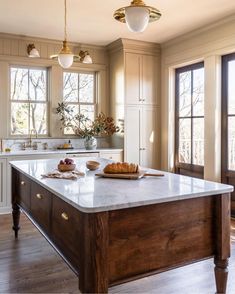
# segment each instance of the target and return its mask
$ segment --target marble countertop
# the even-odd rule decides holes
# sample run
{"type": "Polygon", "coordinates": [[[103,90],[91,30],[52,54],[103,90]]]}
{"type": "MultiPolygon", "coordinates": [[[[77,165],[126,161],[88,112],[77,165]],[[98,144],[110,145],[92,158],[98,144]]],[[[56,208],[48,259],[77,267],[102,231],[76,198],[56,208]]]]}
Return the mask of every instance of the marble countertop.
{"type": "Polygon", "coordinates": [[[80,149],[67,149],[69,150],[63,149],[57,149],[55,150],[51,149],[43,150],[19,150],[8,152],[0,152],[0,158],[4,158],[14,156],[21,156],[34,155],[53,154],[62,154],[81,153],[86,153],[113,152],[119,152],[123,151],[123,149],[113,148],[98,148],[94,150],[80,149]]]}
{"type": "MultiPolygon", "coordinates": [[[[62,199],[81,211],[89,213],[96,212],[114,210],[151,204],[168,202],[172,201],[213,195],[232,192],[234,187],[217,183],[175,174],[164,172],[164,177],[148,177],[138,180],[107,179],[96,177],[95,173],[101,171],[107,163],[112,161],[99,158],[79,158],[75,160],[78,170],[85,172],[85,176],[75,181],[71,180],[55,179],[42,178],[42,174],[53,171],[57,167],[58,161],[57,159],[13,161],[9,163],[18,170],[62,199]],[[100,170],[95,172],[86,169],[86,161],[91,159],[101,162],[100,170]]],[[[152,169],[147,172],[154,172],[152,169]]]]}

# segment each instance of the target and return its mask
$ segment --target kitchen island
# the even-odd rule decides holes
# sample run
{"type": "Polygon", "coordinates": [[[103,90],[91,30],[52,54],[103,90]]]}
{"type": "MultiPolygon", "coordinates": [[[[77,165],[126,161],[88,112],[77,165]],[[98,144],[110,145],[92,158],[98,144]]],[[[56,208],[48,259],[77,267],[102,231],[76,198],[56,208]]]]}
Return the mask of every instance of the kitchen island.
{"type": "MultiPolygon", "coordinates": [[[[79,289],[85,293],[107,293],[110,286],[208,258],[214,258],[217,293],[226,293],[226,286],[228,270],[228,259],[230,255],[230,192],[234,191],[232,186],[215,183],[193,178],[167,173],[161,178],[155,178],[147,177],[137,181],[96,178],[94,172],[86,171],[85,163],[89,158],[78,158],[76,162],[78,169],[86,172],[86,176],[75,181],[43,178],[41,175],[51,171],[57,167],[57,160],[42,160],[11,162],[12,168],[12,190],[13,228],[17,238],[19,229],[20,209],[24,211],[29,218],[71,267],[79,277],[79,289]]],[[[101,164],[101,170],[110,161],[96,158],[101,164]]]]}

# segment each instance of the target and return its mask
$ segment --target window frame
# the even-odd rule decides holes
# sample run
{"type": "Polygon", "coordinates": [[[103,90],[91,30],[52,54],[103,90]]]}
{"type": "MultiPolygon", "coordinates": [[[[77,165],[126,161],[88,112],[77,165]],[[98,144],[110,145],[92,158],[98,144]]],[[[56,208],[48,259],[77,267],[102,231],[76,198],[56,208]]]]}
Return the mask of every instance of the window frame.
{"type": "Polygon", "coordinates": [[[48,67],[44,66],[24,65],[15,64],[11,64],[9,67],[9,81],[8,85],[9,93],[9,100],[8,98],[9,104],[9,120],[8,118],[9,124],[8,133],[10,138],[22,138],[29,137],[30,135],[30,131],[33,128],[29,128],[29,133],[20,135],[21,134],[12,134],[11,121],[11,117],[12,113],[11,111],[12,107],[12,103],[28,103],[29,107],[31,103],[36,104],[45,104],[46,106],[46,130],[47,130],[46,134],[37,134],[37,137],[44,138],[45,138],[49,137],[50,131],[50,123],[49,125],[50,119],[49,115],[50,111],[50,100],[49,81],[50,83],[49,76],[49,71],[48,67]],[[22,100],[12,100],[11,97],[11,69],[13,68],[25,69],[30,70],[45,70],[46,72],[46,100],[44,101],[22,100]]]}
{"type": "Polygon", "coordinates": [[[204,68],[204,61],[199,62],[175,69],[175,158],[175,172],[181,174],[179,173],[185,174],[196,177],[203,178],[204,172],[204,166],[202,165],[193,164],[192,162],[193,158],[193,125],[192,120],[196,118],[201,118],[205,119],[205,112],[203,116],[194,116],[193,113],[193,106],[192,101],[193,97],[192,93],[193,85],[193,78],[191,78],[191,115],[187,117],[181,117],[179,114],[180,95],[179,78],[180,74],[189,71],[193,72],[193,70],[204,68]],[[179,161],[179,122],[181,118],[185,118],[190,119],[191,123],[191,163],[184,163],[179,161]]]}
{"type": "MultiPolygon", "coordinates": [[[[95,71],[89,71],[73,70],[66,69],[68,70],[63,70],[62,75],[62,81],[63,85],[62,90],[62,102],[64,102],[68,105],[74,105],[79,107],[79,114],[80,112],[80,105],[89,105],[94,106],[94,117],[96,117],[98,112],[98,95],[97,76],[97,72],[95,71]],[[93,82],[94,87],[93,91],[94,103],[84,102],[68,102],[64,101],[64,73],[74,73],[79,75],[80,74],[89,74],[93,75],[94,79],[94,84],[93,82]]],[[[65,127],[63,130],[63,135],[67,137],[70,136],[76,136],[76,134],[66,134],[65,131],[65,127]]],[[[79,93],[79,88],[78,91],[79,93]]]]}
{"type": "Polygon", "coordinates": [[[228,166],[228,118],[231,117],[235,117],[235,114],[229,114],[228,109],[228,67],[229,61],[235,61],[235,53],[233,53],[226,55],[222,56],[222,75],[221,100],[221,130],[222,128],[221,137],[221,167],[222,181],[227,184],[227,177],[235,177],[235,170],[230,170],[228,166]]]}

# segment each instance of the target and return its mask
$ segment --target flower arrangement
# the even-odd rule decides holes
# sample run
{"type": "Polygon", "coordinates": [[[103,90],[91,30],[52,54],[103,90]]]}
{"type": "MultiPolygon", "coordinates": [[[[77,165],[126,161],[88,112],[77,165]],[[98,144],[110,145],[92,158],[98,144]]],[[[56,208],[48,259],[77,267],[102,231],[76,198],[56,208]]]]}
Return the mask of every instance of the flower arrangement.
{"type": "Polygon", "coordinates": [[[119,127],[115,125],[113,117],[108,117],[102,112],[97,115],[93,121],[83,114],[75,114],[73,108],[65,103],[63,102],[58,104],[58,106],[56,109],[58,115],[59,113],[61,123],[63,128],[72,128],[75,134],[82,138],[89,138],[101,136],[110,136],[119,131],[119,127]]]}

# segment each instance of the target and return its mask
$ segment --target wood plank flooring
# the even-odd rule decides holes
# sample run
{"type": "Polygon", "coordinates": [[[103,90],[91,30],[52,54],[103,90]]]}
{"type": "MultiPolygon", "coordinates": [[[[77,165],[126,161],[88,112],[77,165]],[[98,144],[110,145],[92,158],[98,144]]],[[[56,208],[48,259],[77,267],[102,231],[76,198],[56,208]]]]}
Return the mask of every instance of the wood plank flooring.
{"type": "MultiPolygon", "coordinates": [[[[11,228],[12,224],[10,215],[0,215],[0,294],[27,293],[79,293],[78,288],[78,279],[27,218],[22,213],[21,218],[21,229],[19,235],[19,239],[15,240],[11,228]]],[[[187,266],[177,269],[110,288],[109,293],[143,293],[166,294],[210,294],[215,293],[215,286],[213,270],[214,266],[212,260],[207,260],[202,262],[187,266]]],[[[232,256],[230,259],[228,289],[227,294],[235,294],[235,221],[233,221],[231,230],[232,234],[232,256]]]]}

